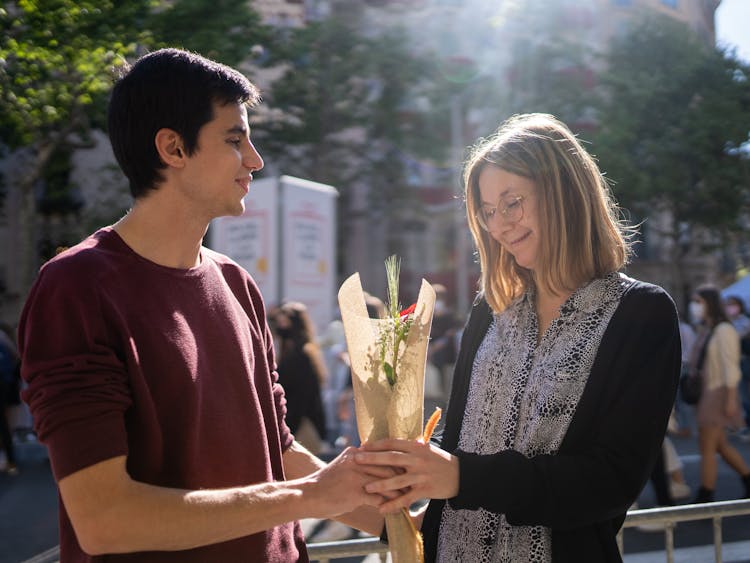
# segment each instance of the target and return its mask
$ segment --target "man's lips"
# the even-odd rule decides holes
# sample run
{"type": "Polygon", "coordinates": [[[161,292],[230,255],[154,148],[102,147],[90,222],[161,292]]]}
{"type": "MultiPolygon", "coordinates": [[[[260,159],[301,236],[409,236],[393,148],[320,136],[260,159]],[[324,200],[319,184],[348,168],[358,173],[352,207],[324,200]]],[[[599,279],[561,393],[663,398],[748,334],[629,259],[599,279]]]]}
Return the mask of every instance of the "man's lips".
{"type": "Polygon", "coordinates": [[[248,177],[236,178],[235,181],[244,191],[248,191],[249,190],[249,186],[252,180],[252,176],[246,176],[248,177]]]}

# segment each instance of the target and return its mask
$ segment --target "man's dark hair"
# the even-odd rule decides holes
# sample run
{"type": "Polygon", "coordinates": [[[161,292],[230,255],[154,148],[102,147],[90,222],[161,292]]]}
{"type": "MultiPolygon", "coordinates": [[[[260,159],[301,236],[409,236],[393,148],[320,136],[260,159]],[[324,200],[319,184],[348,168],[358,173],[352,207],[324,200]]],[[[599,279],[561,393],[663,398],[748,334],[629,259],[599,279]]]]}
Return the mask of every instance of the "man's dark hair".
{"type": "Polygon", "coordinates": [[[131,68],[127,68],[114,86],[109,104],[108,119],[109,136],[116,159],[129,180],[132,196],[137,198],[156,188],[164,178],[160,172],[165,166],[158,154],[154,141],[157,132],[163,128],[172,129],[182,137],[183,149],[190,156],[198,149],[197,142],[199,129],[214,118],[213,106],[234,103],[256,105],[260,98],[259,91],[248,79],[236,70],[193,53],[176,49],[162,49],[141,57],[131,68]]]}

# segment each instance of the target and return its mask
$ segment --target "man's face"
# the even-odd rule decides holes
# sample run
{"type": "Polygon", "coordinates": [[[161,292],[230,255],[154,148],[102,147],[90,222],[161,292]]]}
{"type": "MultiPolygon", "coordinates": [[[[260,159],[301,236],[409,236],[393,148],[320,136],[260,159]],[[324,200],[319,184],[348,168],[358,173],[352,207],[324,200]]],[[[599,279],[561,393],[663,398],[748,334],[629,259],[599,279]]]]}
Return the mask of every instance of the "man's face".
{"type": "Polygon", "coordinates": [[[194,204],[193,211],[209,221],[215,217],[242,214],[244,210],[243,198],[248,192],[253,172],[261,169],[264,164],[261,157],[250,140],[250,134],[246,108],[243,104],[232,103],[225,105],[214,104],[214,118],[199,130],[196,151],[188,159],[182,175],[182,190],[189,203],[194,204]]]}

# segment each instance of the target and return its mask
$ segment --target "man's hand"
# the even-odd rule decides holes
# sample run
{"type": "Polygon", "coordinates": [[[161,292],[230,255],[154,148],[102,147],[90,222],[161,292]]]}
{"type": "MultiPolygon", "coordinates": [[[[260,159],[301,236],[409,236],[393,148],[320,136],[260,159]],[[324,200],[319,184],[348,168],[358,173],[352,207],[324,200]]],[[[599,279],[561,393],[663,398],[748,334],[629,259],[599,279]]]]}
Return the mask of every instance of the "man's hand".
{"type": "Polygon", "coordinates": [[[384,439],[361,447],[355,458],[358,463],[374,466],[392,467],[396,469],[396,475],[368,483],[365,487],[367,492],[392,497],[380,506],[380,513],[391,513],[410,506],[415,501],[426,498],[447,499],[457,495],[459,486],[459,467],[458,458],[433,445],[417,441],[390,439],[384,439]]]}
{"type": "Polygon", "coordinates": [[[366,491],[365,486],[376,480],[392,475],[390,469],[375,466],[371,467],[355,462],[354,457],[356,450],[352,448],[348,448],[327,465],[319,469],[307,477],[302,479],[300,485],[304,492],[310,509],[309,517],[322,518],[334,518],[364,505],[379,507],[385,500],[381,494],[366,491]]]}

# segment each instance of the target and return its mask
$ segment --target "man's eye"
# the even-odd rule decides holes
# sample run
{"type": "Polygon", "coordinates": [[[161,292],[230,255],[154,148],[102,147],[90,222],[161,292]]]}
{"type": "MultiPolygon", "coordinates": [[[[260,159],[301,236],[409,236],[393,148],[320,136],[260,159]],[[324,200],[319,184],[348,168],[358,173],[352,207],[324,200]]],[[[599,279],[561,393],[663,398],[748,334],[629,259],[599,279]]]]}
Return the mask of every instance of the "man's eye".
{"type": "Polygon", "coordinates": [[[239,147],[241,143],[241,139],[237,138],[238,139],[230,139],[229,142],[230,143],[238,147],[239,147]]]}

